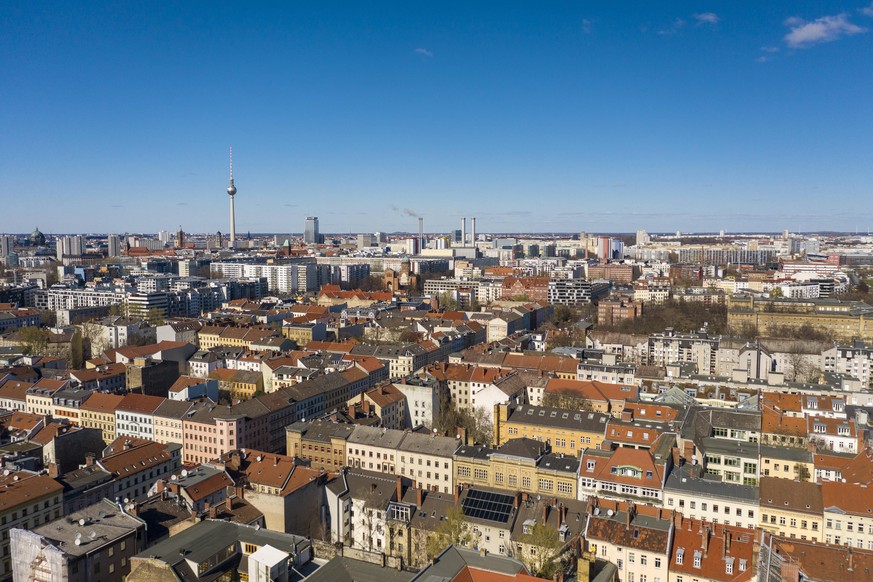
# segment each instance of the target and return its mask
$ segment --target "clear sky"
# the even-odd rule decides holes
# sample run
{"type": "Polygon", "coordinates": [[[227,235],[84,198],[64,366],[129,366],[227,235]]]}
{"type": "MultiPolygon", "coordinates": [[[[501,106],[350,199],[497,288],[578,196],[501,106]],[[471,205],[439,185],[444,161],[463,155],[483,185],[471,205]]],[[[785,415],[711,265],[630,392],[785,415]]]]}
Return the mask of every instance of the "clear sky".
{"type": "Polygon", "coordinates": [[[323,232],[417,230],[416,214],[424,216],[426,232],[459,228],[460,216],[478,216],[478,231],[661,231],[871,229],[873,219],[873,3],[864,1],[524,2],[174,2],[6,2],[0,8],[0,55],[4,84],[0,110],[0,179],[3,185],[3,231],[27,232],[37,225],[45,232],[147,232],[182,227],[193,232],[228,230],[227,147],[234,146],[238,232],[300,232],[306,215],[319,215],[323,232]]]}

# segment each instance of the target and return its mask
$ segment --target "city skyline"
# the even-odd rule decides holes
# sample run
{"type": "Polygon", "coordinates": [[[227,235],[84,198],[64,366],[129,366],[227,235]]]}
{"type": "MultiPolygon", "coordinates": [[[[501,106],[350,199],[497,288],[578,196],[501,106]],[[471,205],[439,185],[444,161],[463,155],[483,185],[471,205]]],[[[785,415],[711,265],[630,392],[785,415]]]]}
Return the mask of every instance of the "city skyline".
{"type": "Polygon", "coordinates": [[[184,221],[192,232],[227,232],[227,146],[237,145],[237,182],[244,193],[235,206],[238,232],[299,232],[306,216],[322,216],[325,232],[416,231],[417,216],[424,216],[426,232],[453,231],[462,216],[479,216],[481,232],[614,232],[644,228],[651,231],[869,231],[873,218],[868,204],[873,167],[866,157],[873,121],[866,113],[873,82],[860,72],[870,63],[873,7],[869,2],[740,4],[727,6],[686,2],[663,8],[635,2],[629,6],[557,4],[548,12],[527,5],[414,7],[386,2],[375,7],[295,6],[246,11],[221,3],[207,13],[198,7],[60,7],[23,3],[9,6],[2,45],[12,86],[5,114],[0,175],[14,200],[39,200],[49,210],[36,216],[26,203],[10,205],[7,221],[22,233],[38,223],[45,232],[159,231],[184,221]]]}

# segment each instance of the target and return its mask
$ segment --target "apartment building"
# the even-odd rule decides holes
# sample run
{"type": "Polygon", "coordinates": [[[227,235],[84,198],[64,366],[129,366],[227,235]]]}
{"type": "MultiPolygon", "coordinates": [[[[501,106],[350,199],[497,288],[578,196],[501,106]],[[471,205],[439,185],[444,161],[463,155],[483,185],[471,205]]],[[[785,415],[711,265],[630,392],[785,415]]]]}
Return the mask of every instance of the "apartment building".
{"type": "Polygon", "coordinates": [[[543,442],[550,446],[553,453],[577,456],[586,448],[599,449],[605,437],[607,424],[611,416],[605,413],[580,411],[519,404],[499,404],[495,406],[494,419],[494,431],[495,445],[499,446],[515,438],[526,437],[543,442]]]}

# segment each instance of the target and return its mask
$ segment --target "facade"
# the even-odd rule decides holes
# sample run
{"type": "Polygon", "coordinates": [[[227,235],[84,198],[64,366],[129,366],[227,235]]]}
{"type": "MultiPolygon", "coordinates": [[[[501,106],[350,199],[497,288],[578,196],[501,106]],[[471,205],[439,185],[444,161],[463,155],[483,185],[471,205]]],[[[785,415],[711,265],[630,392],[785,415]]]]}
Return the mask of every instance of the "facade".
{"type": "Polygon", "coordinates": [[[354,429],[353,425],[341,424],[325,421],[299,421],[286,427],[286,454],[290,457],[300,458],[310,462],[312,467],[329,471],[337,471],[346,465],[346,451],[347,441],[354,429]]]}
{"type": "Polygon", "coordinates": [[[579,467],[579,458],[551,454],[548,446],[543,443],[526,438],[512,439],[497,449],[483,446],[461,445],[453,455],[455,469],[454,484],[464,486],[494,488],[532,494],[554,495],[573,499],[577,498],[577,475],[579,467]]]}
{"type": "Polygon", "coordinates": [[[756,486],[730,483],[715,479],[705,478],[699,465],[683,464],[671,472],[664,487],[665,508],[679,512],[687,518],[705,521],[714,525],[721,524],[753,529],[757,528],[759,523],[759,494],[756,486]]]}
{"type": "Polygon", "coordinates": [[[154,439],[154,414],[158,407],[163,403],[164,399],[159,397],[133,393],[127,393],[116,407],[116,436],[128,436],[145,439],[154,439]]]}
{"type": "Polygon", "coordinates": [[[760,518],[759,527],[782,537],[819,542],[824,541],[823,524],[822,484],[770,477],[765,477],[760,480],[760,518]]]}
{"type": "Polygon", "coordinates": [[[110,498],[123,501],[145,498],[158,479],[166,477],[180,469],[181,461],[181,446],[174,444],[163,445],[152,441],[122,437],[118,437],[104,452],[104,457],[94,462],[101,469],[111,474],[114,480],[110,498]]]}
{"type": "Polygon", "coordinates": [[[499,404],[494,411],[494,430],[495,444],[499,446],[515,438],[526,437],[543,442],[550,446],[553,453],[577,456],[586,448],[598,449],[604,439],[610,415],[604,413],[569,410],[518,404],[520,405],[499,404]]]}
{"type": "Polygon", "coordinates": [[[0,506],[0,580],[10,580],[13,574],[13,555],[11,554],[10,533],[13,529],[26,530],[37,527],[53,520],[58,519],[63,515],[63,486],[47,475],[41,475],[27,471],[18,471],[6,470],[0,477],[0,486],[3,492],[3,500],[0,506]]]}
{"type": "Polygon", "coordinates": [[[111,443],[116,437],[116,412],[118,407],[124,400],[123,396],[112,394],[94,393],[80,406],[80,426],[87,428],[92,428],[101,430],[103,440],[107,444],[111,443]]]}
{"type": "Polygon", "coordinates": [[[851,342],[856,339],[873,342],[873,326],[868,322],[873,313],[873,307],[862,302],[827,299],[760,299],[749,296],[732,296],[728,302],[728,325],[733,328],[753,327],[766,334],[772,329],[793,329],[809,326],[827,330],[840,340],[851,342]]]}
{"type": "Polygon", "coordinates": [[[112,500],[104,499],[99,502],[70,514],[65,518],[57,519],[30,530],[13,529],[10,536],[12,553],[16,558],[13,567],[13,579],[18,580],[98,580],[112,582],[121,582],[130,571],[130,559],[145,548],[146,538],[146,523],[122,510],[112,500]]]}

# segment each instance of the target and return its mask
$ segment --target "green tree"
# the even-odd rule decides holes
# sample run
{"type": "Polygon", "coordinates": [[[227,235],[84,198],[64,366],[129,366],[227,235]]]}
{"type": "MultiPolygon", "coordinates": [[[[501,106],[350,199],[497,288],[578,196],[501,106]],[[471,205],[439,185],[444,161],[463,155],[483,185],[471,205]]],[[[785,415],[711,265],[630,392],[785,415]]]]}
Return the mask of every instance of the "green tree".
{"type": "Polygon", "coordinates": [[[590,401],[586,399],[578,398],[557,393],[548,393],[543,396],[541,404],[546,407],[571,410],[592,411],[593,407],[590,401]]]}
{"type": "Polygon", "coordinates": [[[145,320],[152,326],[159,326],[164,324],[165,318],[165,313],[163,309],[157,308],[151,308],[147,310],[145,316],[145,320]]]}
{"type": "Polygon", "coordinates": [[[473,539],[473,535],[471,530],[464,518],[463,510],[457,506],[453,506],[447,512],[445,518],[428,538],[426,544],[428,560],[432,559],[450,545],[469,546],[473,539]]]}
{"type": "Polygon", "coordinates": [[[76,328],[71,339],[71,348],[70,361],[69,363],[73,369],[80,369],[84,366],[84,362],[86,355],[85,343],[83,339],[82,329],[76,328]]]}
{"type": "Polygon", "coordinates": [[[49,340],[51,336],[50,332],[46,329],[37,327],[25,327],[20,330],[19,335],[19,340],[25,353],[28,354],[44,354],[47,348],[49,340]]]}
{"type": "Polygon", "coordinates": [[[784,297],[784,293],[780,287],[773,287],[769,292],[769,297],[772,298],[780,298],[784,297]]]}
{"type": "Polygon", "coordinates": [[[527,547],[527,551],[523,552],[521,559],[532,575],[546,579],[552,579],[562,564],[558,558],[561,545],[557,530],[547,524],[538,522],[531,529],[529,533],[522,536],[522,541],[527,547]]]}

